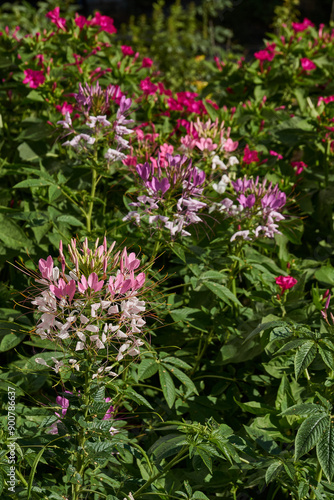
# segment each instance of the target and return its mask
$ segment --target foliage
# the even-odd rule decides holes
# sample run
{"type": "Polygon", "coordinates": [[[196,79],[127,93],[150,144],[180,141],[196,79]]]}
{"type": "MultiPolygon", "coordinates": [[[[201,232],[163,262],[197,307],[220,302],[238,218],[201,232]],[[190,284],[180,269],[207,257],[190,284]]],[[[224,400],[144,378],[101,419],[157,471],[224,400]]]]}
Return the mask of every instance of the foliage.
{"type": "MultiPolygon", "coordinates": [[[[89,18],[60,11],[54,3],[42,3],[39,10],[6,6],[0,44],[0,144],[1,152],[0,265],[1,269],[0,350],[4,359],[0,372],[2,414],[1,418],[0,489],[4,498],[142,500],[171,498],[204,499],[332,498],[334,473],[332,411],[334,360],[334,317],[330,309],[334,280],[333,253],[333,39],[330,27],[316,28],[308,19],[285,27],[248,61],[238,57],[203,61],[208,70],[202,94],[176,87],[177,75],[169,88],[148,51],[139,54],[118,39],[113,19],[96,13],[89,18]],[[25,12],[22,34],[15,27],[25,12]]],[[[177,33],[171,44],[174,59],[178,40],[177,33]]]]}

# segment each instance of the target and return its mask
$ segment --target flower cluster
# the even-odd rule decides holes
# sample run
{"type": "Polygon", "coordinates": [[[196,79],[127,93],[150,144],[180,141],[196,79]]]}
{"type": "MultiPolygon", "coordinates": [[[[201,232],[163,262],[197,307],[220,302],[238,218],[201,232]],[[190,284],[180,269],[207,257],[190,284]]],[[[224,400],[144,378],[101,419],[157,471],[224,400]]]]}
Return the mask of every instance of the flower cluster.
{"type": "Polygon", "coordinates": [[[229,217],[233,217],[237,222],[239,230],[232,235],[231,242],[238,238],[242,238],[246,240],[251,240],[261,236],[273,238],[276,233],[280,233],[278,223],[285,218],[281,212],[286,202],[286,194],[278,189],[278,184],[274,186],[266,180],[261,184],[257,176],[256,180],[244,178],[231,183],[234,193],[233,199],[229,198],[225,198],[219,203],[215,203],[210,207],[209,211],[217,210],[229,217]]]}
{"type": "Polygon", "coordinates": [[[178,232],[183,236],[191,235],[184,228],[191,224],[200,222],[201,220],[197,213],[200,209],[205,208],[207,204],[197,199],[202,193],[205,177],[205,173],[192,166],[192,162],[186,156],[166,154],[162,156],[158,153],[158,159],[151,163],[137,164],[136,169],[144,191],[137,199],[139,201],[128,204],[137,208],[137,211],[130,211],[122,220],[134,219],[138,225],[144,217],[149,224],[153,224],[159,228],[166,227],[170,232],[173,239],[178,232]]]}
{"type": "MultiPolygon", "coordinates": [[[[79,249],[76,240],[72,239],[68,246],[70,264],[66,261],[61,242],[59,253],[61,270],[55,266],[52,256],[39,261],[40,276],[35,280],[42,288],[41,292],[32,302],[41,313],[36,332],[42,339],[47,339],[64,344],[70,350],[79,352],[84,350],[93,352],[113,346],[116,356],[116,361],[120,361],[125,355],[135,356],[139,354],[139,346],[144,344],[139,336],[146,321],[141,317],[145,309],[145,302],[139,298],[145,279],[145,272],[135,275],[135,271],[141,264],[133,252],[128,255],[126,248],[113,255],[114,242],[108,250],[106,238],[101,246],[96,240],[94,251],[89,249],[87,238],[79,249]]],[[[108,373],[111,368],[107,367],[95,375],[98,377],[108,373]]],[[[75,359],[68,360],[74,369],[79,369],[75,359]]]]}
{"type": "Polygon", "coordinates": [[[62,146],[71,146],[77,151],[82,150],[86,151],[88,145],[93,145],[100,137],[107,137],[109,146],[112,141],[114,148],[109,148],[104,156],[107,160],[112,161],[122,160],[127,157],[120,151],[128,147],[129,143],[123,136],[133,132],[125,126],[132,123],[133,119],[127,119],[127,115],[131,106],[132,102],[131,98],[127,98],[123,95],[118,86],[109,85],[107,89],[103,92],[98,82],[93,86],[79,84],[79,92],[74,95],[77,104],[77,108],[82,114],[84,118],[87,130],[78,134],[73,127],[70,112],[65,112],[64,120],[56,122],[69,132],[65,135],[75,134],[73,138],[64,142],[62,146]],[[110,103],[118,100],[119,106],[116,117],[113,123],[108,120],[106,115],[110,113],[110,103]]]}

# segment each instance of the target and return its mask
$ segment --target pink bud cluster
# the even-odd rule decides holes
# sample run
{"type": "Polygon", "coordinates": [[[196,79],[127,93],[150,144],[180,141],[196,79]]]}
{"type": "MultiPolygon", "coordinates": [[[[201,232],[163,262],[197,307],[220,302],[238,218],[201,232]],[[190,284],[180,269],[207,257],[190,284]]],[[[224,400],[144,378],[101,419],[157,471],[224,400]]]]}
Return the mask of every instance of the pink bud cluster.
{"type": "Polygon", "coordinates": [[[238,231],[233,234],[230,241],[234,241],[237,238],[242,238],[246,240],[252,240],[259,237],[266,237],[273,238],[275,234],[280,234],[278,227],[280,221],[285,219],[281,212],[286,203],[286,194],[278,189],[278,183],[274,187],[271,182],[267,186],[267,179],[261,184],[257,176],[256,180],[244,178],[231,183],[234,193],[233,198],[224,198],[219,204],[215,203],[210,207],[210,211],[217,210],[225,214],[229,217],[233,217],[238,225],[238,231]]]}
{"type": "MultiPolygon", "coordinates": [[[[145,281],[145,272],[135,273],[141,264],[133,252],[128,255],[126,247],[113,255],[114,242],[108,249],[106,237],[101,245],[96,241],[94,249],[90,249],[86,238],[81,246],[73,238],[68,246],[69,259],[65,259],[62,242],[60,242],[59,257],[61,270],[55,266],[52,256],[39,260],[39,268],[41,275],[34,281],[43,286],[41,293],[32,302],[41,313],[36,332],[41,338],[63,343],[73,351],[88,350],[94,352],[113,345],[116,361],[120,361],[125,355],[135,356],[139,354],[139,348],[143,343],[139,335],[146,321],[142,318],[145,309],[145,302],[139,298],[145,281]]],[[[78,369],[77,363],[73,368],[78,369]]]]}
{"type": "Polygon", "coordinates": [[[205,178],[205,173],[192,166],[192,162],[185,156],[166,154],[162,157],[158,153],[158,159],[152,163],[137,164],[136,169],[142,188],[142,194],[137,197],[137,201],[129,204],[138,210],[129,212],[122,220],[129,220],[134,219],[138,225],[143,220],[160,228],[165,228],[169,230],[173,239],[178,232],[183,236],[190,236],[189,232],[183,229],[191,224],[201,222],[197,212],[207,204],[197,199],[202,195],[205,178]]]}

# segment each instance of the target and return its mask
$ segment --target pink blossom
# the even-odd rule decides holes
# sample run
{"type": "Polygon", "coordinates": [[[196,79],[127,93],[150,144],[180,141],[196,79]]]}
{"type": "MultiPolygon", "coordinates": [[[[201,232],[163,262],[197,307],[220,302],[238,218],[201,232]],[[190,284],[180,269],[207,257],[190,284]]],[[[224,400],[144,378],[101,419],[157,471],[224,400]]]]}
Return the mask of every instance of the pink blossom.
{"type": "Polygon", "coordinates": [[[76,282],[72,279],[67,285],[66,283],[61,277],[58,282],[58,286],[54,285],[50,285],[49,288],[52,293],[58,298],[60,299],[68,295],[69,299],[70,303],[71,302],[74,296],[76,289],[76,282]]]}
{"type": "Polygon", "coordinates": [[[90,25],[90,21],[85,18],[87,17],[80,15],[79,16],[76,12],[76,16],[74,20],[75,24],[82,30],[85,25],[89,26],[90,25]]]}
{"type": "Polygon", "coordinates": [[[281,288],[281,293],[284,293],[285,290],[290,289],[296,285],[297,281],[296,279],[290,276],[280,276],[274,279],[277,285],[281,288]]]}
{"type": "Polygon", "coordinates": [[[104,282],[103,280],[99,281],[98,282],[98,277],[96,273],[94,272],[89,275],[88,279],[88,281],[84,275],[82,275],[81,280],[82,281],[78,283],[78,290],[82,293],[83,293],[89,288],[96,292],[100,291],[102,289],[104,282]]]}
{"type": "Polygon", "coordinates": [[[43,278],[51,280],[53,276],[53,267],[54,265],[52,256],[49,255],[47,259],[48,260],[45,260],[41,258],[39,261],[39,269],[41,273],[43,278]]]}
{"type": "Polygon", "coordinates": [[[43,71],[38,70],[26,69],[28,70],[24,70],[25,77],[23,81],[24,85],[29,83],[30,88],[37,88],[45,82],[45,77],[43,73],[43,71]]]}
{"type": "Polygon", "coordinates": [[[291,164],[293,168],[296,168],[296,175],[298,175],[302,173],[305,168],[307,168],[307,165],[302,161],[292,161],[291,164]]]}
{"type": "Polygon", "coordinates": [[[67,30],[65,29],[66,23],[66,19],[60,17],[60,8],[58,7],[57,6],[54,10],[50,11],[46,14],[46,17],[50,19],[55,25],[56,23],[57,28],[61,29],[65,31],[67,30]]]}
{"type": "Polygon", "coordinates": [[[217,144],[214,144],[211,138],[203,138],[203,137],[199,139],[201,140],[196,141],[196,146],[202,151],[206,150],[211,152],[212,151],[216,149],[218,147],[217,144]]]}
{"type": "Polygon", "coordinates": [[[146,95],[152,95],[156,93],[158,89],[158,86],[152,83],[150,79],[150,77],[148,77],[141,81],[139,85],[141,89],[144,93],[146,95]]]}
{"type": "MultiPolygon", "coordinates": [[[[66,398],[61,396],[57,396],[56,399],[56,403],[60,406],[62,407],[62,416],[65,416],[67,412],[67,410],[69,406],[69,400],[66,398]]],[[[54,413],[59,417],[61,416],[57,413],[54,413]]]]}
{"type": "Polygon", "coordinates": [[[295,33],[301,32],[305,30],[309,27],[313,27],[315,26],[311,21],[306,18],[305,17],[302,23],[292,23],[292,27],[295,33]]]}
{"type": "Polygon", "coordinates": [[[153,64],[153,60],[149,58],[145,57],[144,56],[142,63],[142,67],[145,68],[150,68],[153,64]]]}
{"type": "Polygon", "coordinates": [[[317,104],[318,107],[323,101],[326,105],[327,104],[334,101],[334,96],[329,96],[325,97],[319,97],[317,104]]]}
{"type": "Polygon", "coordinates": [[[238,146],[238,141],[232,142],[234,141],[230,138],[228,138],[224,144],[223,147],[224,151],[228,152],[232,152],[236,150],[238,146]]]}
{"type": "Polygon", "coordinates": [[[259,162],[258,153],[256,150],[250,150],[248,144],[247,144],[244,150],[244,153],[243,162],[247,164],[250,164],[254,162],[259,162]]]}
{"type": "Polygon", "coordinates": [[[90,25],[95,26],[100,26],[100,31],[105,31],[111,34],[116,33],[117,33],[117,29],[115,28],[113,19],[107,16],[103,16],[98,12],[97,11],[93,19],[91,19],[90,24],[90,25]]]}
{"type": "Polygon", "coordinates": [[[269,153],[270,155],[275,156],[280,160],[284,159],[282,158],[284,157],[280,154],[272,150],[270,150],[269,153]]]}
{"type": "Polygon", "coordinates": [[[311,71],[317,68],[314,62],[307,58],[301,58],[301,65],[303,70],[306,71],[311,71]]]}
{"type": "Polygon", "coordinates": [[[131,46],[122,45],[121,48],[122,52],[124,56],[130,56],[134,54],[134,52],[131,46]]]}
{"type": "Polygon", "coordinates": [[[275,53],[267,50],[262,50],[255,53],[254,52],[254,57],[259,60],[262,61],[269,60],[267,61],[272,61],[275,55],[275,53]]]}
{"type": "Polygon", "coordinates": [[[65,116],[67,112],[68,113],[72,113],[74,108],[75,107],[71,104],[67,103],[67,101],[66,101],[60,105],[56,105],[56,110],[61,113],[61,114],[65,116]]]}

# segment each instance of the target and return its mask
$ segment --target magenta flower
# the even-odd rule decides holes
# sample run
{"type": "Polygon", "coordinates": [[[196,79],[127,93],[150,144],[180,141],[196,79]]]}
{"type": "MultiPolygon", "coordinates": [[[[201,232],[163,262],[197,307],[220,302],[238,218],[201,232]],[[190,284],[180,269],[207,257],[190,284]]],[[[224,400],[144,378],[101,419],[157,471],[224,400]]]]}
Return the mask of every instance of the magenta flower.
{"type": "Polygon", "coordinates": [[[75,24],[82,30],[85,25],[89,26],[90,25],[90,21],[87,20],[85,16],[79,15],[76,12],[76,16],[74,20],[75,24]]]}
{"type": "Polygon", "coordinates": [[[107,16],[103,16],[98,12],[97,11],[93,19],[91,19],[90,24],[90,25],[95,26],[100,26],[100,31],[105,31],[111,34],[116,33],[117,33],[117,29],[115,28],[113,19],[107,16]]]}
{"type": "Polygon", "coordinates": [[[302,161],[292,161],[291,164],[293,168],[296,168],[296,175],[298,175],[302,173],[305,168],[307,168],[307,165],[302,161]]]}
{"type": "Polygon", "coordinates": [[[258,153],[256,150],[250,150],[248,144],[247,144],[244,150],[244,153],[243,162],[247,164],[250,164],[254,162],[259,162],[258,153]]]}
{"type": "Polygon", "coordinates": [[[311,71],[317,68],[314,62],[307,58],[301,58],[301,65],[303,70],[306,71],[311,71]]]}
{"type": "Polygon", "coordinates": [[[271,51],[267,50],[262,50],[255,53],[254,52],[254,57],[259,60],[262,61],[269,60],[267,61],[272,61],[275,55],[275,53],[271,51]]]}
{"type": "Polygon", "coordinates": [[[124,56],[130,56],[134,54],[134,52],[131,46],[122,45],[121,48],[122,52],[124,56]]]}
{"type": "Polygon", "coordinates": [[[50,19],[55,25],[56,23],[57,28],[61,29],[65,31],[66,31],[66,27],[65,29],[66,23],[66,19],[60,17],[60,8],[58,7],[57,6],[54,10],[50,11],[46,14],[46,17],[50,19]]]}
{"type": "Polygon", "coordinates": [[[297,281],[296,279],[290,276],[280,276],[274,279],[277,285],[281,288],[281,294],[283,294],[285,290],[290,289],[296,285],[297,281]]]}
{"type": "Polygon", "coordinates": [[[282,158],[284,157],[280,154],[272,150],[270,150],[269,153],[270,155],[275,156],[280,160],[284,159],[282,158]]]}
{"type": "Polygon", "coordinates": [[[145,68],[150,68],[153,64],[153,60],[149,58],[145,57],[144,56],[142,63],[142,67],[145,68]]]}
{"type": "Polygon", "coordinates": [[[146,95],[152,95],[156,93],[158,89],[158,86],[152,83],[150,79],[150,77],[148,77],[141,81],[139,85],[141,89],[144,93],[146,95]]]}
{"type": "Polygon", "coordinates": [[[64,103],[60,105],[56,105],[56,110],[61,113],[61,114],[65,116],[67,112],[71,114],[73,112],[74,106],[66,101],[64,103]]]}
{"type": "Polygon", "coordinates": [[[24,70],[25,77],[23,81],[24,85],[29,83],[30,88],[37,88],[45,82],[45,77],[42,70],[36,70],[26,69],[28,70],[24,70]]]}
{"type": "Polygon", "coordinates": [[[295,33],[301,32],[305,30],[309,27],[313,27],[315,26],[311,21],[306,18],[305,17],[302,23],[292,23],[292,27],[295,33]]]}
{"type": "MultiPolygon", "coordinates": [[[[69,406],[69,400],[66,398],[61,396],[57,396],[56,399],[56,403],[60,406],[62,407],[62,416],[65,416],[67,412],[67,410],[69,406]]],[[[61,418],[59,414],[55,412],[56,415],[61,418]]]]}

